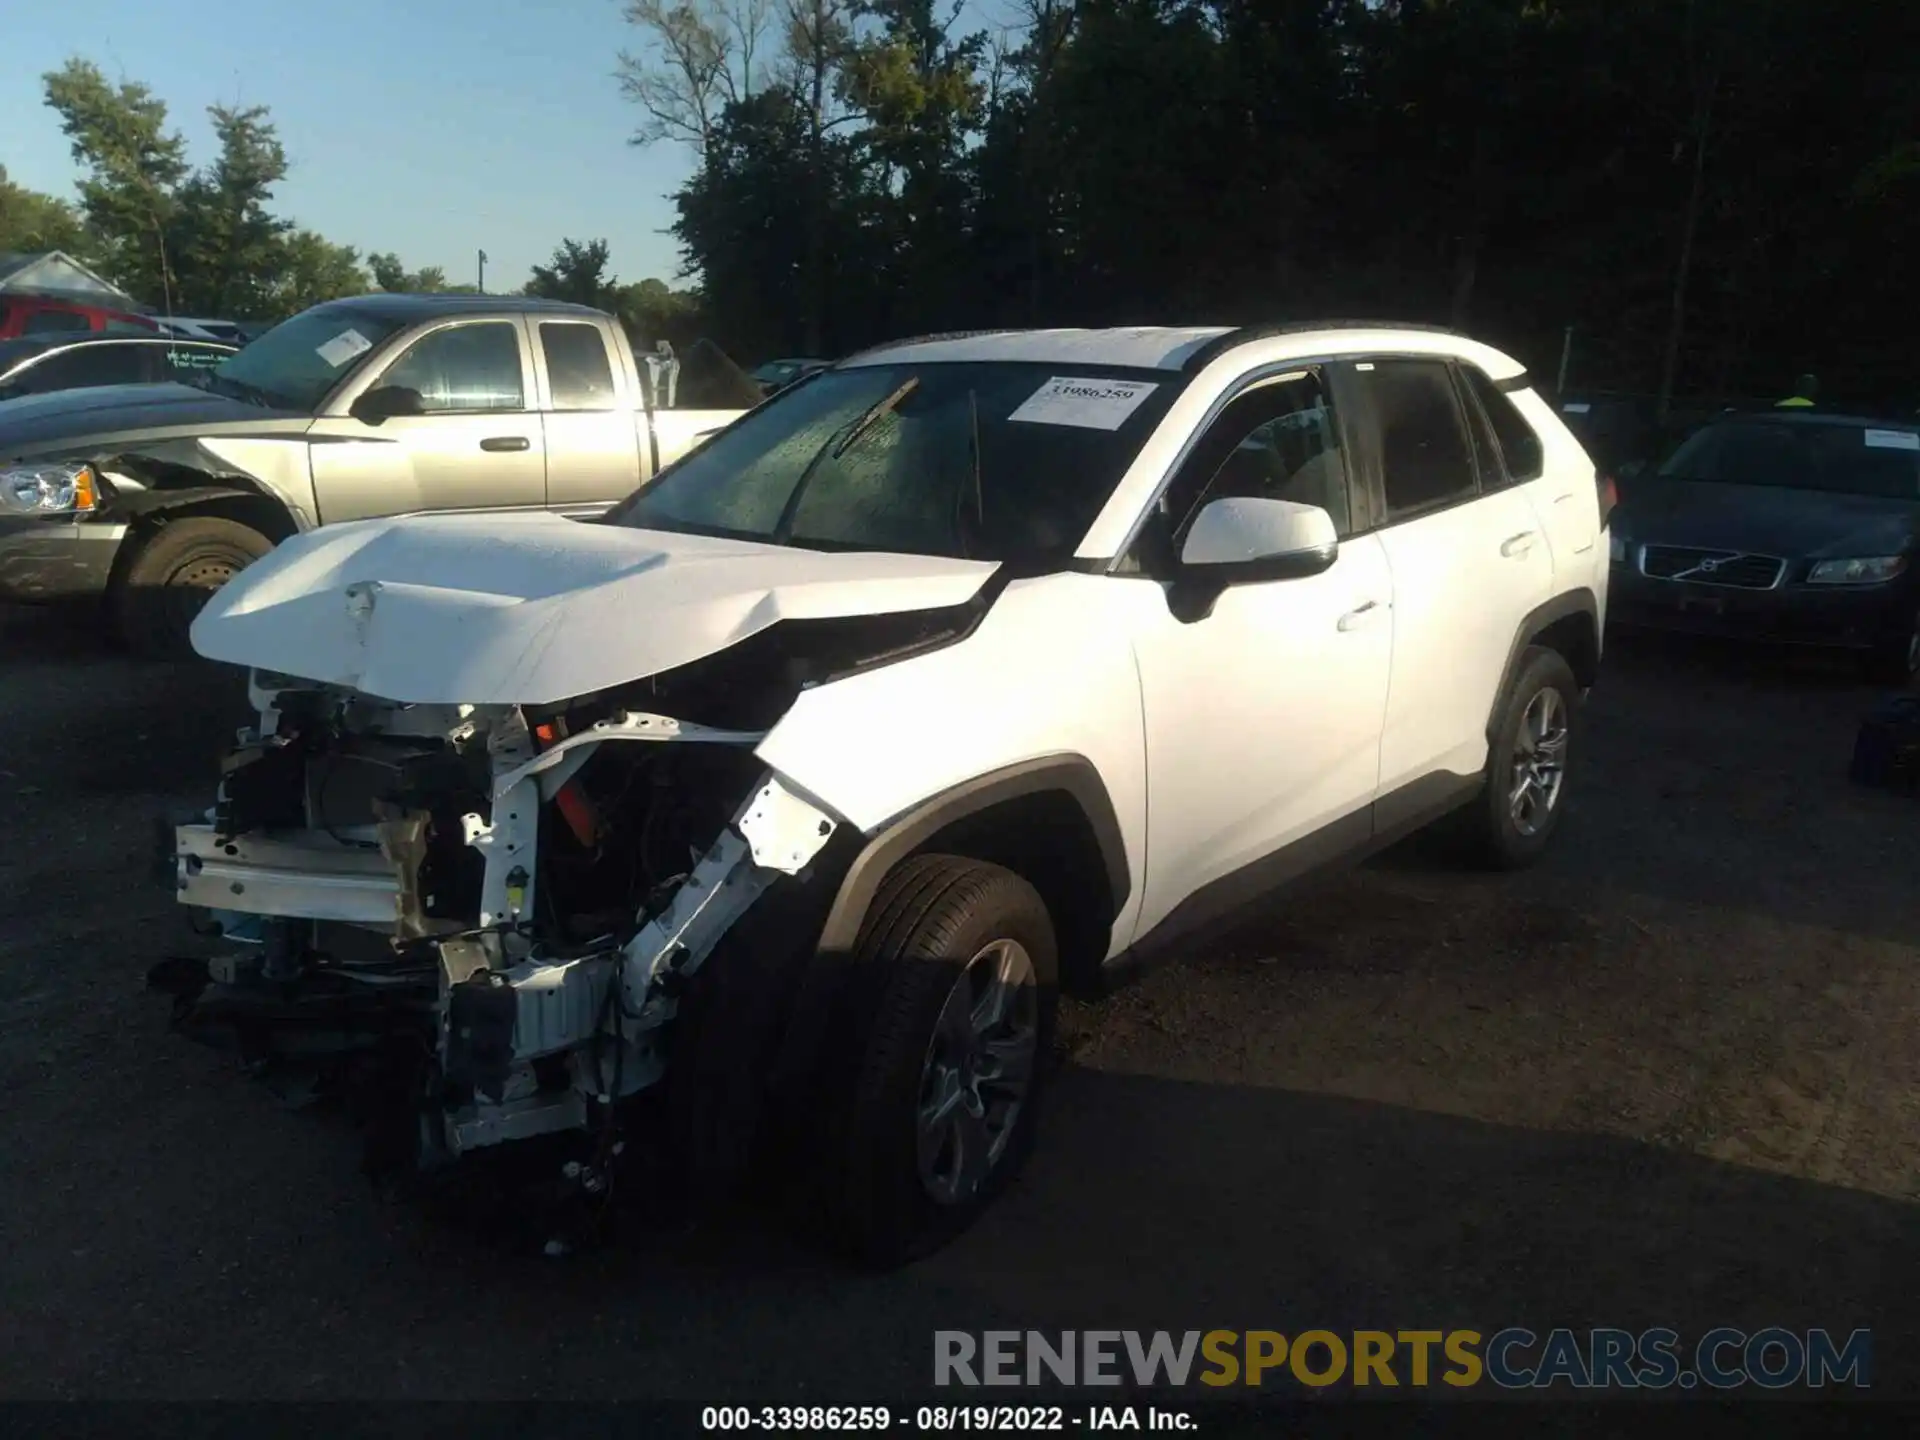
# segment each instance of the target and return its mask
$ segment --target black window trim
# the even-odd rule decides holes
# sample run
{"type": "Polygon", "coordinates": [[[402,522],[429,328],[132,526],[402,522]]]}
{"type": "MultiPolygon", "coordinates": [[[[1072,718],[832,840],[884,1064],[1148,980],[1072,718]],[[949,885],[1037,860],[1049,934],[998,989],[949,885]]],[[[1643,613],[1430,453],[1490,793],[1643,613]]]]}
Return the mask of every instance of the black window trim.
{"type": "MultiPolygon", "coordinates": [[[[1363,409],[1362,431],[1365,437],[1366,479],[1371,523],[1364,530],[1359,528],[1342,540],[1359,538],[1436,515],[1485,498],[1477,462],[1473,467],[1474,483],[1468,491],[1398,514],[1392,513],[1387,505],[1378,420],[1371,403],[1371,395],[1357,384],[1357,366],[1387,360],[1424,362],[1444,366],[1459,406],[1459,383],[1453,372],[1461,357],[1451,353],[1386,351],[1373,351],[1340,357],[1344,382],[1364,397],[1356,408],[1363,409]]],[[[1471,456],[1474,452],[1473,436],[1464,412],[1458,414],[1471,456]]]]}
{"type": "Polygon", "coordinates": [[[1465,372],[1465,362],[1457,360],[1448,367],[1457,401],[1462,408],[1476,479],[1476,488],[1481,495],[1496,493],[1512,488],[1516,483],[1506,465],[1504,451],[1491,419],[1465,372]],[[1483,444],[1488,453],[1483,456],[1483,444]]]}
{"type": "MultiPolygon", "coordinates": [[[[364,394],[383,387],[387,375],[418,345],[443,332],[487,324],[503,324],[515,332],[520,366],[521,403],[516,407],[444,409],[424,410],[421,415],[401,417],[416,420],[443,417],[480,417],[514,415],[538,415],[539,391],[528,383],[535,378],[531,370],[532,349],[524,318],[519,316],[484,315],[452,317],[414,331],[402,330],[388,340],[401,342],[359,393],[364,394]]],[[[336,386],[328,400],[340,393],[341,386],[336,386]]]]}
{"type": "Polygon", "coordinates": [[[1299,370],[1321,371],[1321,382],[1334,412],[1334,422],[1347,471],[1349,523],[1354,527],[1341,541],[1360,536],[1361,515],[1354,505],[1359,483],[1352,461],[1353,431],[1345,419],[1334,381],[1334,370],[1346,357],[1337,354],[1308,356],[1264,363],[1240,375],[1211,405],[1168,464],[1132,522],[1124,539],[1111,557],[1084,562],[1086,568],[1102,574],[1138,579],[1142,572],[1135,567],[1139,561],[1138,549],[1143,535],[1162,499],[1204,436],[1230,404],[1265,381],[1299,370]]]}
{"type": "Polygon", "coordinates": [[[1463,392],[1472,396],[1474,404],[1486,421],[1494,442],[1500,473],[1503,478],[1502,488],[1511,488],[1536,482],[1546,476],[1546,440],[1518,406],[1512,407],[1520,422],[1533,435],[1540,452],[1540,472],[1532,476],[1517,478],[1508,464],[1504,446],[1492,417],[1476,392],[1466,372],[1470,369],[1478,373],[1495,392],[1509,398],[1515,394],[1532,388],[1530,379],[1525,371],[1507,381],[1496,380],[1481,366],[1470,360],[1460,359],[1455,362],[1457,375],[1463,392]]]}

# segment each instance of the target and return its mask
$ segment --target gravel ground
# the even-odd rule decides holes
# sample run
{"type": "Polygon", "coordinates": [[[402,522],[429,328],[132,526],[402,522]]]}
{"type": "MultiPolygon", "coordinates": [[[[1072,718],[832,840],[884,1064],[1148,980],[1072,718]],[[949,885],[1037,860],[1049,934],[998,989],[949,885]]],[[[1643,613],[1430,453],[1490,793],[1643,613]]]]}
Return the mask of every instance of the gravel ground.
{"type": "Polygon", "coordinates": [[[1396,1328],[1527,1325],[1874,1327],[1876,1389],[1915,1389],[1920,1247],[1920,903],[1913,886],[1920,807],[1845,784],[1853,726],[1870,696],[1836,669],[1646,643],[1616,646],[1578,738],[1574,809],[1549,863],[1521,877],[1460,876],[1416,843],[1275,902],[1231,941],[1156,972],[1108,1004],[1067,1015],[1071,1049],[1034,1166],[978,1228],[942,1255],[897,1276],[855,1276],[751,1224],[689,1239],[634,1232],[586,1262],[543,1263],[377,1199],[357,1175],[354,1136],[329,1120],[289,1112],[214,1056],[171,1036],[142,972],[185,937],[168,895],[145,879],[155,811],[208,793],[213,760],[236,716],[234,681],[206,668],[136,665],[36,613],[0,613],[0,942],[0,1396],[60,1398],[762,1398],[846,1403],[919,1389],[929,1376],[934,1328],[1396,1328]]]}

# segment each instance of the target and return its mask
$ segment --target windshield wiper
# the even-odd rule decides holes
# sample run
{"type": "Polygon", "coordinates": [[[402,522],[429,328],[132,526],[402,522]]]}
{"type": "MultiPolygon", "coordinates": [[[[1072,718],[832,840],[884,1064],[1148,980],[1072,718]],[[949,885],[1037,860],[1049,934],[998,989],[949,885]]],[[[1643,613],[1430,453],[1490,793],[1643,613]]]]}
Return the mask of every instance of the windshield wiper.
{"type": "Polygon", "coordinates": [[[283,409],[287,407],[281,398],[257,386],[222,375],[215,370],[207,373],[205,388],[215,393],[229,394],[233,397],[268,409],[283,409]]]}
{"type": "Polygon", "coordinates": [[[837,460],[918,387],[919,377],[911,377],[892,392],[858,416],[835,430],[809,460],[803,469],[779,517],[771,537],[772,544],[788,543],[803,495],[826,459],[837,460]]]}

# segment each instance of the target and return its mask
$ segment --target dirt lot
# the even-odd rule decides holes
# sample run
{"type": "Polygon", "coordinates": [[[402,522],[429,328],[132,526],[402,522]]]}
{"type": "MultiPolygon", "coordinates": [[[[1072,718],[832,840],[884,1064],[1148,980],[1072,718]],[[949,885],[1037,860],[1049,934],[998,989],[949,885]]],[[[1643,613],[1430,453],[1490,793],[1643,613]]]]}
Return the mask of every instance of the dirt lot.
{"type": "Polygon", "coordinates": [[[928,1379],[933,1328],[1475,1326],[1873,1326],[1876,1389],[1915,1388],[1920,1178],[1920,806],[1849,789],[1842,776],[1863,692],[1836,671],[1656,646],[1617,647],[1580,737],[1576,806],[1550,864],[1521,878],[1462,877],[1409,849],[1280,901],[1237,942],[1157,973],[1113,1003],[1069,1017],[1075,1058],[1060,1080],[1037,1164],[980,1228],[933,1261],[891,1278],[851,1277],[773,1234],[747,1228],[691,1240],[635,1234],[588,1263],[547,1263],[429,1225],[367,1191],[344,1129],[285,1109],[214,1056],[171,1037],[141,975],[181,934],[168,894],[145,880],[153,813],[206,792],[234,692],[207,670],[129,664],[34,614],[0,613],[0,987],[0,1396],[740,1398],[842,1402],[906,1393],[928,1379]]]}

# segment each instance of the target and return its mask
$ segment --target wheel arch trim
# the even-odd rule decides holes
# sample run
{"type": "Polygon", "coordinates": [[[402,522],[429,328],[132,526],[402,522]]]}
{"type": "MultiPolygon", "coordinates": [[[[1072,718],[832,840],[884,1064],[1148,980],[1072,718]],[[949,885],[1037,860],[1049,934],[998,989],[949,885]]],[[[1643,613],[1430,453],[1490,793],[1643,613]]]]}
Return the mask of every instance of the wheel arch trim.
{"type": "Polygon", "coordinates": [[[1131,896],[1131,875],[1122,831],[1112,801],[1095,765],[1079,754],[1055,754],[1019,762],[972,778],[926,799],[874,829],[842,877],[817,943],[820,951],[851,952],[866,915],[888,872],[948,826],[1005,802],[1051,791],[1061,791],[1076,803],[1089,824],[1102,858],[1116,917],[1131,896]]]}

